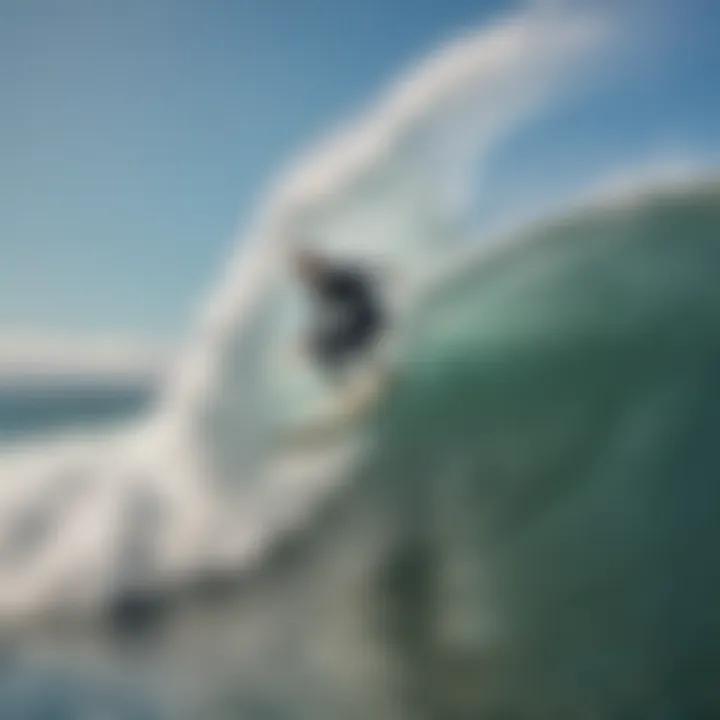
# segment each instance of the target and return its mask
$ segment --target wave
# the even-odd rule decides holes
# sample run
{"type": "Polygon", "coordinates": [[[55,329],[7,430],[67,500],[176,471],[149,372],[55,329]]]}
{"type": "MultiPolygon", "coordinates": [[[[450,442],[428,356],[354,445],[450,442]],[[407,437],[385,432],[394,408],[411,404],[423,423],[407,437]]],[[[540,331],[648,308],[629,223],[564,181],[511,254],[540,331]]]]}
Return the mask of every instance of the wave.
{"type": "Polygon", "coordinates": [[[521,717],[616,717],[716,711],[714,670],[720,660],[720,581],[716,567],[719,454],[717,448],[720,344],[716,268],[720,259],[720,182],[702,182],[570,213],[505,239],[439,281],[410,317],[398,380],[364,420],[362,443],[331,458],[315,453],[290,460],[284,482],[264,488],[259,525],[247,503],[227,504],[226,495],[198,491],[181,456],[174,474],[152,462],[172,433],[153,415],[145,426],[90,443],[43,445],[44,472],[34,452],[4,458],[2,477],[23,477],[23,486],[3,484],[0,561],[5,579],[33,566],[35,583],[22,589],[53,602],[34,607],[88,613],[100,605],[135,621],[148,609],[147,596],[164,600],[153,608],[180,624],[154,657],[178,671],[175,658],[192,658],[191,678],[210,687],[191,699],[198,717],[214,717],[210,697],[239,718],[265,712],[278,717],[346,717],[358,706],[380,718],[418,717],[418,705],[429,717],[489,716],[499,708],[521,717]],[[210,599],[218,592],[240,598],[221,609],[210,599]],[[220,682],[218,667],[232,667],[232,681],[220,682]]]}
{"type": "Polygon", "coordinates": [[[406,362],[398,381],[369,418],[371,441],[352,470],[352,479],[308,526],[270,554],[242,588],[240,604],[225,617],[238,631],[229,642],[241,689],[237,707],[252,717],[253,702],[280,717],[347,717],[356,707],[377,717],[600,717],[713,716],[718,710],[714,676],[720,660],[720,581],[714,560],[720,537],[717,520],[720,460],[714,433],[718,422],[720,339],[715,271],[720,255],[720,183],[710,182],[651,193],[617,205],[607,205],[564,216],[527,231],[443,283],[427,301],[408,335],[406,362]]]}
{"type": "MultiPolygon", "coordinates": [[[[196,572],[193,585],[161,611],[176,623],[162,657],[222,657],[231,669],[236,716],[265,712],[280,717],[348,717],[357,708],[376,717],[491,717],[501,711],[519,717],[654,717],[664,712],[717,714],[714,672],[720,660],[720,581],[713,562],[720,538],[717,521],[719,456],[715,435],[718,419],[720,340],[716,321],[719,301],[714,270],[720,257],[720,182],[694,184],[562,216],[511,238],[443,282],[426,299],[409,331],[398,381],[366,419],[362,451],[339,463],[343,485],[321,489],[298,524],[289,526],[234,582],[196,572]],[[194,628],[189,641],[176,638],[188,622],[194,628]]],[[[204,679],[212,686],[218,663],[202,661],[204,679]]]]}
{"type": "Polygon", "coordinates": [[[124,547],[135,534],[134,505],[152,505],[158,513],[141,571],[132,570],[153,584],[191,576],[205,568],[252,565],[277,535],[305,521],[306,514],[333,484],[341,483],[363,451],[354,438],[321,454],[307,453],[282,462],[266,447],[278,424],[301,421],[327,398],[327,390],[305,369],[281,365],[298,313],[298,302],[285,277],[284,255],[295,242],[311,240],[336,257],[358,256],[394,271],[407,289],[454,247],[468,241],[460,229],[463,207],[461,194],[471,195],[473,173],[489,152],[577,81],[609,34],[607,19],[589,12],[561,12],[532,6],[445,47],[399,80],[370,111],[290,166],[257,214],[256,222],[241,239],[239,253],[207,305],[156,405],[145,420],[100,441],[108,456],[97,460],[94,443],[82,448],[74,438],[51,447],[36,445],[3,457],[5,545],[16,549],[19,537],[32,536],[2,569],[1,615],[38,614],[53,606],[75,609],[102,605],[125,585],[124,547]],[[66,497],[65,477],[92,477],[91,490],[66,497]],[[47,497],[63,496],[62,506],[49,509],[47,497]]]}

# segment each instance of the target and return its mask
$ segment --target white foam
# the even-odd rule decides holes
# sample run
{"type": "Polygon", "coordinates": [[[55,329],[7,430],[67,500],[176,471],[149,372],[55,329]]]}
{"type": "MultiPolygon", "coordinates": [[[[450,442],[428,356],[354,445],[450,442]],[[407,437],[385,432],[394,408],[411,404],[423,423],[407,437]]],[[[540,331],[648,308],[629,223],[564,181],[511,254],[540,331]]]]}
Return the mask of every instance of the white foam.
{"type": "MultiPolygon", "coordinates": [[[[291,527],[307,518],[312,507],[342,473],[335,458],[313,456],[282,471],[257,451],[261,404],[267,401],[264,346],[270,299],[281,277],[285,245],[308,237],[337,253],[363,253],[416,270],[459,239],[458,231],[474,178],[493,150],[575,80],[584,63],[608,38],[608,25],[597,15],[534,5],[502,21],[446,45],[396,81],[366,113],[293,163],[260,209],[249,231],[240,237],[238,253],[202,312],[200,322],[169,378],[160,405],[148,419],[111,437],[32,448],[0,462],[0,517],[9,520],[39,507],[68,476],[92,477],[84,490],[43,511],[53,517],[51,533],[14,563],[0,564],[0,612],[10,617],[43,611],[56,605],[94,607],[116,591],[125,546],[137,532],[128,519],[129,508],[141,494],[161,510],[145,556],[151,559],[153,578],[176,580],[207,566],[235,567],[255,562],[281,527],[291,527]],[[328,462],[321,470],[310,462],[328,462]]],[[[0,553],[8,538],[0,533],[0,553]]]]}

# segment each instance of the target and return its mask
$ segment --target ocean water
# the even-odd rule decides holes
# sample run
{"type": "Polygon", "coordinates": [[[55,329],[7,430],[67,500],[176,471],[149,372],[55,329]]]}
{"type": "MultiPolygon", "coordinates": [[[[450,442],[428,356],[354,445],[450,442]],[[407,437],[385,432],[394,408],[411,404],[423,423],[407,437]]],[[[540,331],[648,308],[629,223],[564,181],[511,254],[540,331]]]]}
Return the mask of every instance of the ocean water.
{"type": "Polygon", "coordinates": [[[540,8],[450,45],[395,87],[375,110],[291,167],[268,197],[154,402],[121,404],[132,421],[89,437],[74,433],[5,447],[0,461],[0,718],[163,718],[265,720],[533,718],[701,718],[719,716],[720,582],[715,555],[720,544],[719,427],[720,183],[708,178],[574,204],[511,232],[478,237],[462,223],[465,192],[487,152],[533,116],[535,105],[574,85],[588,54],[606,41],[608,28],[601,18],[540,8]],[[384,344],[395,374],[386,392],[350,423],[307,443],[290,444],[277,439],[289,427],[304,428],[334,394],[289,351],[304,311],[284,264],[289,242],[310,235],[337,258],[358,257],[398,277],[388,298],[397,318],[384,344]]]}
{"type": "Polygon", "coordinates": [[[7,383],[7,387],[0,387],[0,444],[7,445],[40,437],[50,437],[59,432],[80,431],[90,428],[102,428],[123,423],[145,412],[152,404],[155,393],[151,383],[121,383],[70,381],[52,381],[33,381],[7,383]]]}

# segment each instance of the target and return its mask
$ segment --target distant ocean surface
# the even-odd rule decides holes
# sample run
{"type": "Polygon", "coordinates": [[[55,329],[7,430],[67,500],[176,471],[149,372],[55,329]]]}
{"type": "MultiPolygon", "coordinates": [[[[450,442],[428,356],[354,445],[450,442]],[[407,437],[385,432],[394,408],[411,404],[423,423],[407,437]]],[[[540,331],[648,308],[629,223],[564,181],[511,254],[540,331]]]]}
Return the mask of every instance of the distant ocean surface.
{"type": "Polygon", "coordinates": [[[0,445],[33,440],[76,431],[91,431],[103,429],[122,423],[140,414],[151,405],[156,395],[156,388],[153,382],[137,383],[113,383],[83,380],[62,381],[52,380],[27,380],[20,382],[0,383],[0,445]]]}

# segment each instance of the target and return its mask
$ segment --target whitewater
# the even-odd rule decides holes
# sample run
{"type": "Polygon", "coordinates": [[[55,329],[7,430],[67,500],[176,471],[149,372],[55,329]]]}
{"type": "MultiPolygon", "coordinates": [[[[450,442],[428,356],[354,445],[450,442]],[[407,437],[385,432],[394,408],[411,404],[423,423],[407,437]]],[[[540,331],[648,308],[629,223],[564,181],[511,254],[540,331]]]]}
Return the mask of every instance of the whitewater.
{"type": "MultiPolygon", "coordinates": [[[[480,172],[494,152],[559,97],[583,84],[616,38],[611,15],[540,3],[443,47],[389,88],[371,109],[291,164],[238,242],[238,252],[199,317],[153,411],[119,430],[5,450],[0,460],[0,616],[4,628],[43,637],[43,657],[69,652],[87,672],[118,663],[103,637],[105,621],[150,614],[165,630],[147,641],[145,660],[122,675],[135,689],[159,675],[182,699],[183,711],[156,698],[136,717],[349,718],[588,717],[687,717],[719,710],[714,679],[720,658],[720,584],[715,556],[720,538],[717,442],[719,334],[720,186],[713,178],[597,200],[481,238],[469,222],[480,172]],[[355,423],[318,446],[285,449],[272,441],[280,427],[301,424],[328,400],[330,390],[288,352],[304,312],[284,262],[290,246],[309,238],[335,259],[364,259],[398,279],[389,302],[399,317],[392,355],[401,371],[391,389],[355,423]]],[[[74,687],[68,708],[85,702],[83,691],[74,687]]]]}

